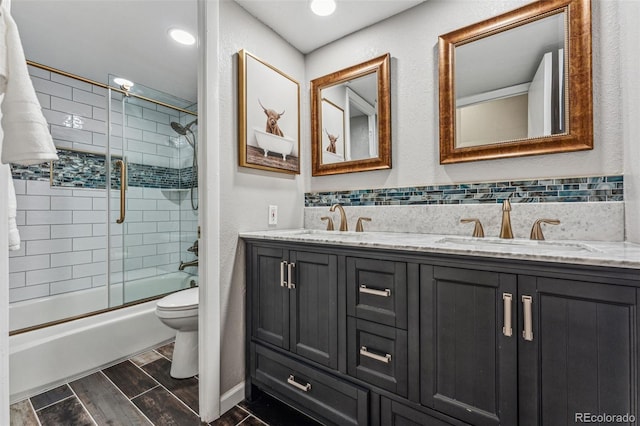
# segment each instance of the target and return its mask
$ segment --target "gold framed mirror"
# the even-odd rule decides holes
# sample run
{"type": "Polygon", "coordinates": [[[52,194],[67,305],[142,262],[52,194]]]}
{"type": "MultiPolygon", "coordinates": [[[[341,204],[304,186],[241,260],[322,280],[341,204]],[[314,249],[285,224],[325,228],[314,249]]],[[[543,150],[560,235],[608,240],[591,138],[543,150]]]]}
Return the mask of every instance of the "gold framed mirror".
{"type": "Polygon", "coordinates": [[[384,169],[391,169],[390,64],[390,55],[387,54],[315,79],[311,81],[311,120],[312,176],[316,176],[384,169]]]}
{"type": "Polygon", "coordinates": [[[591,0],[542,0],[475,24],[454,31],[439,37],[440,141],[440,160],[441,164],[593,149],[591,49],[591,0]]]}

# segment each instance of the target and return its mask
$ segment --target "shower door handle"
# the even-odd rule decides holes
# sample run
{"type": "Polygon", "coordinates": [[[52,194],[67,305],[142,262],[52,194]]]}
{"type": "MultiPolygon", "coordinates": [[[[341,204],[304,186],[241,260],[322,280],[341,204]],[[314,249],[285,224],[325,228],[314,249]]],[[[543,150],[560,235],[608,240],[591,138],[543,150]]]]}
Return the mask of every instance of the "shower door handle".
{"type": "Polygon", "coordinates": [[[120,167],[120,186],[121,184],[120,193],[120,216],[116,223],[121,224],[125,221],[126,201],[125,181],[126,177],[126,166],[123,160],[117,160],[116,165],[120,167]]]}

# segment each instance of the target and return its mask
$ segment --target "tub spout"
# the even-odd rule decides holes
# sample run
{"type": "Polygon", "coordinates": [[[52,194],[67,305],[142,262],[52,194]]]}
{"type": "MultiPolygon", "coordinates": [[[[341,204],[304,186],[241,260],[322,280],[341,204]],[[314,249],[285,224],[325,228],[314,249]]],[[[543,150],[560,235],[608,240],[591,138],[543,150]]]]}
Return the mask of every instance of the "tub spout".
{"type": "Polygon", "coordinates": [[[183,271],[186,267],[197,267],[198,265],[198,259],[193,260],[188,262],[180,262],[179,271],[183,271]]]}

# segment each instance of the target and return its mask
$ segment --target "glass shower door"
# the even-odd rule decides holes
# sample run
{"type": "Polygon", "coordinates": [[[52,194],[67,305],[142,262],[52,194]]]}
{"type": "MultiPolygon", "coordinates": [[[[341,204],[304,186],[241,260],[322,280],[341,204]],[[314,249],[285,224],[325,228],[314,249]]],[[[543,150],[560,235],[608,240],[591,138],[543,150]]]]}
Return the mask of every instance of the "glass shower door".
{"type": "Polygon", "coordinates": [[[185,138],[185,127],[190,121],[195,128],[195,117],[171,106],[176,102],[165,94],[136,85],[127,96],[120,93],[119,103],[112,102],[115,115],[120,114],[121,122],[113,121],[113,146],[111,150],[112,189],[110,196],[111,276],[110,305],[130,303],[189,287],[197,270],[197,265],[180,268],[181,262],[191,262],[196,258],[193,252],[188,250],[197,238],[197,194],[194,180],[194,134],[190,127],[185,138]],[[171,104],[155,99],[170,100],[171,104]],[[195,196],[194,201],[190,200],[192,191],[195,196]]]}

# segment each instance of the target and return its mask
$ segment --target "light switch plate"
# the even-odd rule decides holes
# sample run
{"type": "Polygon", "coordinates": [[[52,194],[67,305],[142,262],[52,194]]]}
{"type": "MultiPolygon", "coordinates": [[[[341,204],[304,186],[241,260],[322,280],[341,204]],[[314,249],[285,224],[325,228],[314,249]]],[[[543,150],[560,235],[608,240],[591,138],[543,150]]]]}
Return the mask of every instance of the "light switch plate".
{"type": "Polygon", "coordinates": [[[277,224],[278,216],[278,209],[277,205],[269,205],[269,211],[268,224],[271,225],[275,225],[277,224]]]}

